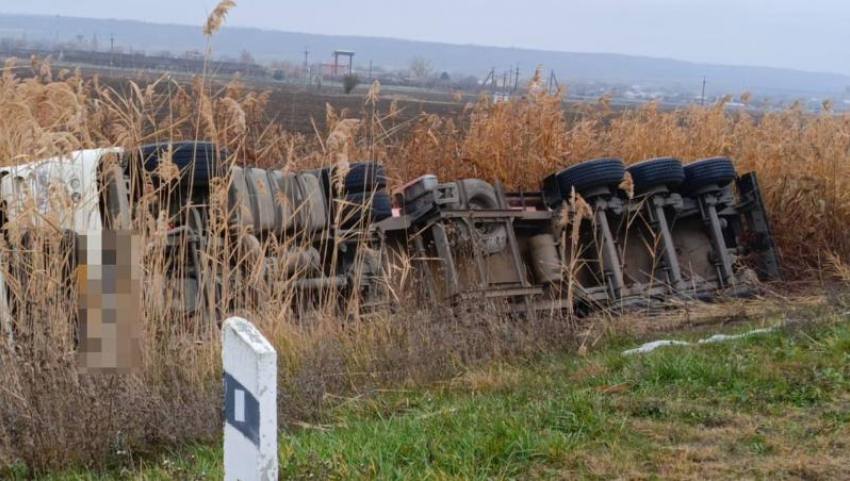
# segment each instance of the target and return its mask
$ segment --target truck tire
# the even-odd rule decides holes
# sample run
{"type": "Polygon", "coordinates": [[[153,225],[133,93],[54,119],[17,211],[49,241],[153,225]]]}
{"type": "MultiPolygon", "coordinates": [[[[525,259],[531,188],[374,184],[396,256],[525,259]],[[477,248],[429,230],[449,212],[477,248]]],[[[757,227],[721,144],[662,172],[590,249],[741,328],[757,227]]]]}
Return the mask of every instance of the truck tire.
{"type": "Polygon", "coordinates": [[[371,192],[386,188],[387,184],[387,179],[385,169],[382,165],[371,162],[358,162],[350,165],[343,181],[343,188],[346,193],[354,193],[371,192]]]}
{"type": "MultiPolygon", "coordinates": [[[[466,179],[458,182],[463,184],[470,210],[494,210],[500,208],[494,187],[487,182],[477,179],[466,179]]],[[[487,223],[476,229],[478,233],[479,248],[488,255],[498,254],[504,250],[507,244],[507,230],[505,226],[497,223],[487,223]]],[[[461,223],[462,230],[466,231],[466,223],[461,223]]],[[[470,235],[470,232],[464,232],[465,235],[470,235]]]]}
{"type": "Polygon", "coordinates": [[[732,160],[726,157],[715,157],[696,161],[688,164],[684,166],[685,176],[685,180],[681,185],[679,189],[681,193],[689,194],[713,185],[715,185],[719,188],[725,187],[737,178],[737,173],[732,160]]]}
{"type": "Polygon", "coordinates": [[[277,216],[274,197],[275,193],[266,170],[258,168],[245,168],[244,173],[247,186],[254,225],[254,232],[258,234],[262,233],[275,232],[277,216]]]}
{"type": "Polygon", "coordinates": [[[172,153],[172,161],[180,171],[180,182],[185,185],[204,186],[209,185],[210,180],[214,178],[224,176],[226,172],[226,159],[229,154],[226,150],[220,149],[213,142],[201,142],[186,141],[182,142],[160,143],[146,145],[139,148],[144,169],[149,172],[156,172],[162,157],[170,148],[172,153]]]}
{"type": "Polygon", "coordinates": [[[372,200],[372,209],[374,221],[381,221],[393,216],[392,215],[392,203],[390,195],[385,191],[383,192],[376,192],[372,200]]]}
{"type": "Polygon", "coordinates": [[[583,195],[590,190],[601,187],[615,187],[621,183],[625,177],[626,167],[622,160],[611,158],[601,158],[583,162],[560,171],[556,177],[562,200],[569,200],[573,187],[578,193],[583,195]]]}
{"type": "Polygon", "coordinates": [[[376,222],[383,220],[392,216],[392,206],[389,194],[384,191],[374,192],[349,193],[345,197],[345,202],[340,204],[341,208],[340,217],[342,223],[344,227],[353,227],[362,221],[365,214],[367,223],[376,222]]]}
{"type": "Polygon", "coordinates": [[[325,195],[321,185],[321,180],[312,174],[308,173],[298,173],[296,177],[299,189],[299,204],[298,209],[300,214],[301,228],[309,232],[313,232],[324,229],[327,225],[327,208],[325,195]]]}
{"type": "Polygon", "coordinates": [[[228,212],[229,210],[228,222],[231,227],[253,231],[255,224],[251,202],[251,197],[247,181],[247,170],[240,167],[233,167],[231,170],[231,181],[228,192],[228,212]]]}
{"type": "Polygon", "coordinates": [[[674,189],[680,186],[685,179],[685,172],[681,160],[671,157],[663,157],[643,161],[629,166],[626,170],[631,174],[634,184],[636,193],[641,194],[657,187],[666,187],[670,189],[674,189]]]}
{"type": "Polygon", "coordinates": [[[333,190],[332,181],[332,170],[329,166],[325,168],[314,169],[300,172],[303,174],[309,174],[319,179],[322,190],[327,202],[330,201],[333,190]]]}
{"type": "Polygon", "coordinates": [[[276,231],[282,235],[293,228],[295,223],[294,209],[297,204],[297,194],[298,190],[295,176],[291,174],[288,175],[281,170],[268,170],[269,184],[272,190],[275,208],[275,217],[276,231]]]}

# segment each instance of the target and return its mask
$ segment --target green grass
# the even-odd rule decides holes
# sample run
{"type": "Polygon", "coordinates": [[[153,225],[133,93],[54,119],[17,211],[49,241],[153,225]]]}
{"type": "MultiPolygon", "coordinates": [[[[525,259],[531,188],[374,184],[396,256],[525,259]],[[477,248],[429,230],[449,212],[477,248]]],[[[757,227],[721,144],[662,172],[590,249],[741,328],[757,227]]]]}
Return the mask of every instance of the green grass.
{"type": "MultiPolygon", "coordinates": [[[[528,477],[556,478],[661,477],[850,477],[850,359],[850,325],[844,321],[790,331],[786,330],[722,344],[664,348],[647,355],[623,357],[619,347],[580,358],[563,355],[524,365],[501,365],[470,373],[451,382],[408,391],[402,390],[341,401],[316,425],[289,426],[280,441],[280,473],[287,478],[478,479],[528,477]]],[[[140,461],[134,469],[97,475],[90,473],[67,474],[70,478],[217,479],[223,474],[219,447],[191,447],[155,460],[140,461]]]]}

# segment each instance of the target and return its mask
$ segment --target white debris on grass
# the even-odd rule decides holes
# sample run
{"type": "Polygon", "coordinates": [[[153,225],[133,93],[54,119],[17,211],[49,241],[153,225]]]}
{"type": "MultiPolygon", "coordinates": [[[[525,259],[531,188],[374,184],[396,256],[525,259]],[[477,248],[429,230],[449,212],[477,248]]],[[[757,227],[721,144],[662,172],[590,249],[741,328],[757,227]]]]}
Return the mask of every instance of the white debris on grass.
{"type": "Polygon", "coordinates": [[[665,340],[660,340],[647,343],[637,348],[625,351],[621,354],[626,355],[649,353],[661,347],[667,346],[686,345],[690,345],[690,343],[685,341],[665,340]]]}
{"type": "Polygon", "coordinates": [[[695,343],[673,340],[660,340],[647,343],[639,347],[622,352],[622,355],[627,356],[637,354],[643,354],[651,352],[661,347],[670,346],[687,346],[723,342],[742,339],[755,335],[763,334],[772,332],[776,330],[775,328],[768,328],[764,329],[758,329],[741,334],[731,335],[718,334],[708,338],[699,340],[695,343]]]}
{"type": "Polygon", "coordinates": [[[764,329],[759,329],[755,330],[745,333],[734,335],[730,335],[718,334],[706,339],[699,340],[697,344],[703,344],[719,342],[723,342],[745,338],[755,335],[769,333],[775,331],[775,328],[768,328],[764,329]]]}

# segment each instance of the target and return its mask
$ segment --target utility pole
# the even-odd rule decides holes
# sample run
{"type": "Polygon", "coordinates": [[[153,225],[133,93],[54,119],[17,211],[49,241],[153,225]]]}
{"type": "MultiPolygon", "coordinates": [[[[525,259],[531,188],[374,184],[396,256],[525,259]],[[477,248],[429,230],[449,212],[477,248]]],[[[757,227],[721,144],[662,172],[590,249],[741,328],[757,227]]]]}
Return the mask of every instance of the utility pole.
{"type": "Polygon", "coordinates": [[[304,64],[305,80],[306,84],[310,85],[310,80],[309,57],[309,48],[305,46],[304,55],[304,64]]]}
{"type": "Polygon", "coordinates": [[[373,70],[373,63],[372,59],[370,59],[369,66],[369,79],[370,83],[374,81],[373,76],[372,78],[373,70]]]}
{"type": "Polygon", "coordinates": [[[513,91],[516,92],[518,88],[519,75],[520,75],[519,65],[517,63],[517,66],[515,72],[515,78],[513,91]]]}
{"type": "Polygon", "coordinates": [[[496,84],[495,71],[495,67],[491,67],[491,71],[489,72],[488,77],[487,77],[482,85],[485,86],[489,83],[491,88],[491,95],[495,94],[496,84]]]}
{"type": "Polygon", "coordinates": [[[555,74],[554,70],[550,70],[550,76],[548,88],[549,90],[549,94],[552,95],[557,92],[557,91],[560,87],[555,74]]]}
{"type": "Polygon", "coordinates": [[[706,82],[706,78],[704,75],[703,80],[702,87],[701,102],[701,106],[704,106],[705,104],[705,100],[706,82]]]}
{"type": "Polygon", "coordinates": [[[114,77],[114,55],[115,51],[114,40],[114,34],[110,34],[110,72],[114,77]]]}

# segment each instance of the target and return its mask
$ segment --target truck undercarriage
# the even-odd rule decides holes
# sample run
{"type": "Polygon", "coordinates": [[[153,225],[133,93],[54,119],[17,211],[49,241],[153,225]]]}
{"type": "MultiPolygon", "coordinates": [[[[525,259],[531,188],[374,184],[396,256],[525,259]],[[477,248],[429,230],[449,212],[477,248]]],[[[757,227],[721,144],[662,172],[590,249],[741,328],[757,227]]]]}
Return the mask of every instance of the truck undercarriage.
{"type": "MultiPolygon", "coordinates": [[[[724,177],[689,177],[677,159],[654,159],[627,169],[617,159],[601,159],[579,164],[545,180],[542,192],[503,193],[502,187],[471,179],[441,184],[431,175],[404,186],[398,198],[403,214],[377,225],[393,236],[397,250],[408,251],[418,262],[429,296],[452,301],[476,298],[502,299],[510,310],[528,313],[557,310],[585,312],[598,309],[621,309],[678,303],[691,299],[707,300],[723,296],[746,296],[754,293],[759,279],[769,281],[781,279],[781,272],[754,173],[738,177],[734,169],[724,177]],[[634,195],[619,188],[626,173],[636,168],[634,195]],[[639,170],[645,165],[673,170],[651,177],[639,170]]],[[[732,165],[728,159],[708,159],[708,164],[732,165]]]]}
{"type": "Polygon", "coordinates": [[[167,313],[207,320],[221,319],[229,312],[286,294],[286,305],[304,319],[317,305],[354,316],[396,307],[402,299],[454,307],[469,301],[492,303],[506,312],[528,316],[550,313],[580,314],[595,311],[662,307],[687,301],[753,295],[761,282],[781,279],[781,270],[754,172],[738,175],[730,158],[713,158],[684,165],[675,158],[653,159],[626,167],[619,159],[597,159],[577,164],[543,179],[540,191],[505,193],[501,185],[475,179],[441,182],[434,176],[421,177],[399,188],[391,199],[383,166],[366,162],[296,173],[231,165],[230,153],[206,142],[177,142],[143,146],[136,150],[102,149],[0,170],[0,195],[6,247],[2,261],[2,317],[7,332],[26,303],[25,286],[34,264],[22,261],[34,248],[19,233],[48,229],[70,239],[60,248],[70,250],[76,238],[105,229],[147,231],[145,259],[157,258],[163,267],[157,273],[170,288],[145,295],[167,313]],[[56,192],[62,192],[63,202],[52,202],[56,192]]]}

